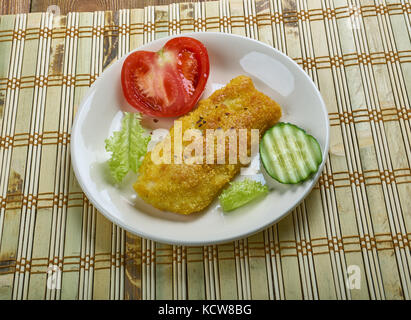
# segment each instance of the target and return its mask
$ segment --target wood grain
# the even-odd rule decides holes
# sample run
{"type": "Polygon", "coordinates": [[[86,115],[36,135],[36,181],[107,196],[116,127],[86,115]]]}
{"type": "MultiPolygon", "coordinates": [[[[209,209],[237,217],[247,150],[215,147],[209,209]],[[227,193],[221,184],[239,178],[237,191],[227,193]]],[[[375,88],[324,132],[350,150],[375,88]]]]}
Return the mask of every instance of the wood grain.
{"type": "Polygon", "coordinates": [[[30,12],[30,6],[31,0],[2,0],[1,2],[0,11],[0,15],[13,14],[22,13],[26,13],[30,12]]]}
{"type": "MultiPolygon", "coordinates": [[[[31,12],[42,12],[47,11],[47,8],[52,5],[57,5],[60,9],[60,14],[66,14],[69,12],[82,12],[104,10],[111,10],[115,11],[121,9],[143,8],[150,5],[166,5],[177,2],[200,2],[197,0],[130,0],[86,0],[88,1],[80,0],[31,0],[31,12]]],[[[20,0],[16,2],[22,1],[20,0]]]]}

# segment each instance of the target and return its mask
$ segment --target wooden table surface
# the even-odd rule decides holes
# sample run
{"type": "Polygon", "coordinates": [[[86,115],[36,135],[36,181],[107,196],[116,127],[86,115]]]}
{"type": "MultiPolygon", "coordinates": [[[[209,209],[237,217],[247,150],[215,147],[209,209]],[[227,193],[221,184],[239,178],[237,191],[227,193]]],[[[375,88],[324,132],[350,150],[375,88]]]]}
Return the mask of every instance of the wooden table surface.
{"type": "Polygon", "coordinates": [[[165,5],[178,2],[200,2],[197,0],[1,0],[0,15],[5,14],[12,14],[34,12],[45,12],[50,6],[57,5],[60,9],[60,14],[64,14],[75,11],[79,12],[103,10],[113,10],[139,8],[143,8],[149,5],[165,5]]]}

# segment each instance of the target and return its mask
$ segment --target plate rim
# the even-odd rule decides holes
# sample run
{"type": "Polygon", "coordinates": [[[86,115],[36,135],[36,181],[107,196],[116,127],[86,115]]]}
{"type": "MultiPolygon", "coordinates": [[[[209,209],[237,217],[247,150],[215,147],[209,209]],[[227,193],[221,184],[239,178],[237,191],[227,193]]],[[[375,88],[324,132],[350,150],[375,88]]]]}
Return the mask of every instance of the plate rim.
{"type": "Polygon", "coordinates": [[[313,81],[305,71],[292,59],[284,53],[273,47],[261,41],[244,36],[230,33],[220,32],[192,32],[188,33],[172,35],[153,40],[135,49],[128,52],[102,72],[96,80],[88,89],[85,95],[84,95],[74,116],[70,134],[71,138],[70,145],[70,153],[71,163],[76,179],[82,190],[93,205],[101,213],[109,220],[134,235],[157,242],[166,244],[190,246],[221,244],[245,238],[255,234],[273,225],[283,219],[291,212],[309,195],[316,184],[323,170],[329,151],[330,129],[330,124],[328,112],[326,105],[319,90],[313,81]],[[95,199],[92,192],[87,189],[79,172],[75,148],[76,143],[75,134],[79,129],[77,129],[80,116],[86,107],[85,101],[88,99],[95,89],[104,73],[119,64],[130,54],[136,51],[142,50],[152,45],[157,42],[163,42],[176,37],[188,36],[187,37],[199,35],[203,34],[227,37],[232,37],[256,43],[272,50],[287,60],[300,70],[304,77],[306,78],[321,102],[321,108],[325,115],[326,132],[325,141],[325,147],[322,153],[322,161],[315,176],[312,179],[312,184],[303,194],[300,200],[288,210],[284,212],[269,223],[265,223],[257,228],[241,234],[242,235],[228,236],[210,241],[193,240],[181,241],[155,235],[149,234],[141,230],[137,232],[121,222],[114,216],[107,212],[105,208],[95,199]]]}

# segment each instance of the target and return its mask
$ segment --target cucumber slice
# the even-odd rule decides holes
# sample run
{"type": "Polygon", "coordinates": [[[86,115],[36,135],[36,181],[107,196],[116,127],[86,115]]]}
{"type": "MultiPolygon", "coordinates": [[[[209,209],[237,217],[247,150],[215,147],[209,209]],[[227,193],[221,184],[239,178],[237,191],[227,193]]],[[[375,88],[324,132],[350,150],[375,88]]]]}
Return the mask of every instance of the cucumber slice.
{"type": "Polygon", "coordinates": [[[248,179],[243,179],[245,180],[230,183],[229,187],[223,191],[219,197],[220,203],[224,211],[231,211],[250,202],[255,199],[259,197],[268,193],[268,187],[260,183],[260,182],[248,179]]]}
{"type": "Polygon", "coordinates": [[[312,174],[317,172],[322,160],[322,154],[320,146],[316,139],[312,136],[308,134],[302,129],[290,123],[279,123],[266,131],[260,143],[260,154],[263,165],[268,174],[277,181],[284,184],[295,184],[307,180],[312,174]]]}

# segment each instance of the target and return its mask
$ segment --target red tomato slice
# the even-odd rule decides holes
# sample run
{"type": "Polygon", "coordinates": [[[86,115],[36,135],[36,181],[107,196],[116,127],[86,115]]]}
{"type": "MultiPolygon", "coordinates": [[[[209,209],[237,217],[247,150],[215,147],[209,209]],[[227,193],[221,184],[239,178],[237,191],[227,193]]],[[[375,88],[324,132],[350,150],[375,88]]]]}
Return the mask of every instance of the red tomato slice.
{"type": "Polygon", "coordinates": [[[209,74],[209,60],[206,48],[200,41],[187,37],[177,37],[168,41],[159,52],[137,51],[130,54],[124,61],[121,77],[123,92],[128,102],[139,111],[150,116],[163,117],[175,117],[186,113],[193,109],[204,90],[209,74]]]}

